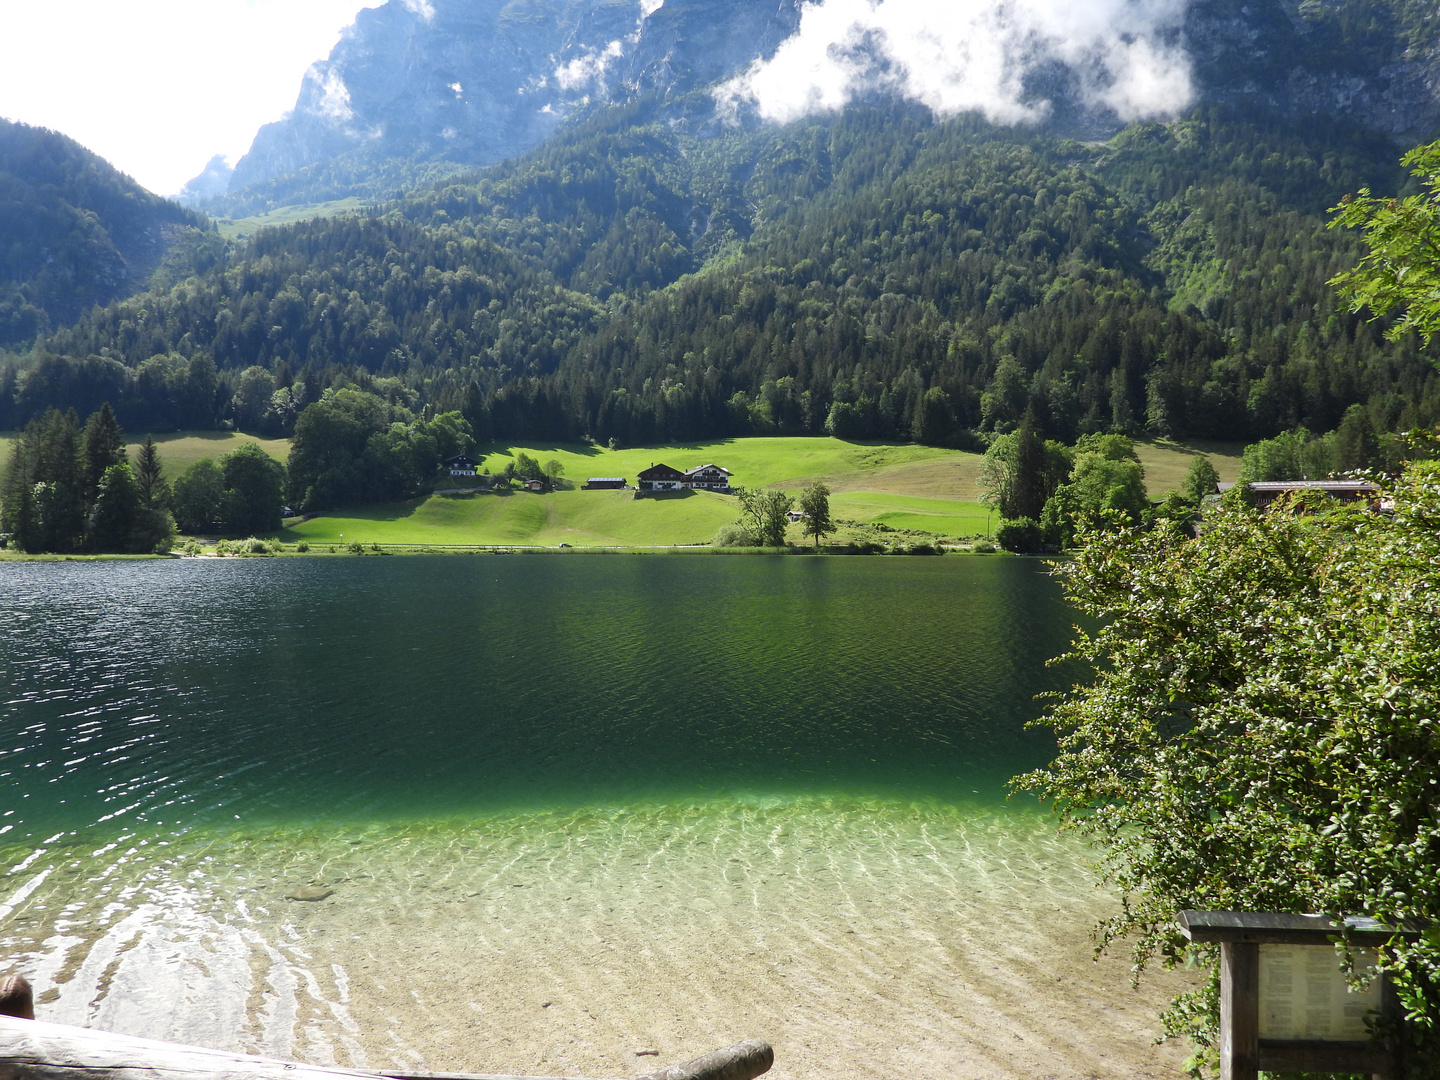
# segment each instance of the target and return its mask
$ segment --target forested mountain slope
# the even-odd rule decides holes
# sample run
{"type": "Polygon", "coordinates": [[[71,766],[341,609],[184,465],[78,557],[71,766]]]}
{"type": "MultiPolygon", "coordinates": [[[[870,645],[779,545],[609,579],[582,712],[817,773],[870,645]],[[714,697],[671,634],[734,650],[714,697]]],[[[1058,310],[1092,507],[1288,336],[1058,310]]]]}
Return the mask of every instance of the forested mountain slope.
{"type": "Polygon", "coordinates": [[[199,225],[198,216],[154,195],[69,138],[46,129],[0,120],[0,348],[32,340],[37,334],[71,322],[92,305],[107,303],[141,289],[178,232],[199,225]]]}
{"type": "Polygon", "coordinates": [[[790,125],[696,133],[648,98],[595,116],[512,162],[368,213],[267,230],[219,264],[170,289],[114,304],[50,335],[15,365],[14,394],[0,394],[0,427],[17,425],[50,405],[86,410],[110,399],[128,428],[190,426],[230,419],[247,428],[281,431],[328,386],[356,382],[407,406],[463,410],[481,437],[647,442],[763,432],[833,434],[970,445],[978,432],[1010,428],[1033,401],[1051,438],[1102,428],[1249,440],[1300,425],[1329,431],[1354,403],[1366,406],[1378,431],[1440,419],[1440,382],[1416,343],[1386,344],[1377,329],[1346,313],[1325,281],[1357,257],[1353,237],[1324,229],[1325,209],[1359,186],[1398,190],[1397,147],[1363,129],[1202,107],[1174,124],[1134,124],[1107,142],[1087,144],[961,118],[936,123],[927,111],[880,101],[790,125]]]}

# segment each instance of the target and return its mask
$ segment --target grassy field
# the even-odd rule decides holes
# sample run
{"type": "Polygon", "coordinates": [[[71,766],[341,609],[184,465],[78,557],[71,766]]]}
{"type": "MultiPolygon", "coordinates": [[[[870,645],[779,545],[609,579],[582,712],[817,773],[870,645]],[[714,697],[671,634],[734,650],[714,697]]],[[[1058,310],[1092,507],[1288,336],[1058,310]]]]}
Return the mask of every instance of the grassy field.
{"type": "Polygon", "coordinates": [[[220,235],[227,239],[246,239],[265,227],[359,211],[367,205],[359,199],[354,197],[341,200],[282,207],[257,215],[236,219],[216,218],[215,222],[220,235]]]}
{"type": "MultiPolygon", "coordinates": [[[[708,543],[720,528],[740,515],[735,497],[697,491],[636,501],[630,491],[584,491],[580,486],[591,476],[624,476],[633,486],[639,471],[662,461],[680,470],[714,462],[732,471],[734,485],[778,488],[796,495],[812,479],[825,482],[832,492],[832,516],[850,523],[833,541],[877,539],[877,534],[913,532],[952,538],[984,535],[995,521],[980,502],[977,482],[982,458],[977,454],[919,446],[856,444],[828,438],[751,438],[648,448],[609,450],[582,444],[482,448],[483,469],[498,473],[522,451],[542,462],[557,459],[563,467],[564,489],[543,495],[522,492],[436,495],[403,503],[354,508],[308,519],[282,531],[281,540],[316,544],[443,545],[547,545],[649,547],[708,543]]],[[[1206,452],[1224,480],[1236,478],[1239,446],[1211,445],[1190,446],[1154,441],[1137,444],[1152,498],[1178,487],[1195,452],[1206,452]]],[[[172,479],[200,457],[215,458],[243,443],[255,443],[283,462],[288,456],[289,442],[226,432],[186,432],[156,437],[167,475],[172,479]]],[[[0,435],[0,453],[7,453],[12,435],[0,435]]],[[[791,526],[791,541],[802,542],[800,526],[791,526]]],[[[130,442],[131,459],[139,443],[130,442]]]]}
{"type": "MultiPolygon", "coordinates": [[[[485,449],[482,468],[498,473],[522,451],[541,461],[559,460],[567,488],[543,496],[521,492],[432,497],[398,505],[375,506],[316,517],[285,530],[281,539],[326,544],[547,545],[647,547],[707,543],[740,513],[736,498],[702,491],[637,501],[629,491],[584,491],[579,488],[590,476],[623,476],[633,485],[638,471],[660,462],[682,469],[714,462],[730,470],[737,486],[778,488],[794,494],[812,480],[822,480],[832,489],[832,516],[853,523],[832,540],[876,539],[876,533],[913,531],[951,538],[984,535],[993,520],[978,500],[981,455],[912,445],[866,445],[825,438],[753,438],[614,451],[578,444],[485,449]]],[[[1138,444],[1153,497],[1178,486],[1196,450],[1173,443],[1138,444]]],[[[1239,467],[1236,448],[1205,447],[1223,478],[1232,478],[1239,467]]],[[[790,541],[803,542],[800,526],[791,526],[790,541]]]]}

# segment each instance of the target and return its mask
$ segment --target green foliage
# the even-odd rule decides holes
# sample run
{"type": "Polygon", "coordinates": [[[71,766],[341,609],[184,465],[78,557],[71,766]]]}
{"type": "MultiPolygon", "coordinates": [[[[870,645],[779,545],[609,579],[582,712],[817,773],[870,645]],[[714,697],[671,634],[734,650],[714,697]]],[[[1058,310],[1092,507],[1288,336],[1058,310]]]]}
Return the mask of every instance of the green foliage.
{"type": "Polygon", "coordinates": [[[830,489],[820,481],[813,481],[804,488],[799,499],[799,509],[805,515],[802,521],[802,533],[813,538],[817,549],[822,538],[837,531],[837,527],[831,518],[829,501],[830,489]]]}
{"type": "Polygon", "coordinates": [[[297,420],[289,461],[288,494],[292,504],[307,511],[361,503],[398,500],[415,495],[432,481],[442,460],[474,449],[470,425],[457,413],[444,413],[431,420],[416,420],[407,408],[352,387],[326,392],[319,401],[306,407],[297,420]]]}
{"type": "Polygon", "coordinates": [[[143,268],[163,251],[162,234],[201,224],[196,215],[150,193],[69,138],[46,129],[0,120],[0,269],[0,347],[25,345],[50,328],[72,321],[95,304],[105,304],[133,292],[144,280],[143,268]]]}
{"type": "Polygon", "coordinates": [[[736,486],[734,493],[739,500],[743,509],[740,523],[749,535],[754,546],[765,547],[784,547],[789,514],[794,504],[793,498],[780,491],[748,489],[736,486]]]}
{"type": "Polygon", "coordinates": [[[1193,505],[1199,506],[1205,498],[1216,493],[1220,477],[1214,466],[1204,454],[1196,454],[1191,460],[1180,491],[1181,496],[1193,505]]]}
{"type": "Polygon", "coordinates": [[[144,506],[162,510],[168,508],[170,500],[170,489],[163,476],[163,467],[157,445],[152,436],[147,434],[146,438],[137,453],[134,472],[144,506]]]}
{"type": "Polygon", "coordinates": [[[221,504],[221,513],[228,531],[238,533],[271,532],[280,528],[283,497],[285,486],[285,467],[254,444],[245,444],[221,456],[220,466],[224,487],[221,504]]]}
{"type": "Polygon", "coordinates": [[[1032,518],[1021,517],[1014,519],[1003,519],[995,531],[995,543],[1004,550],[1017,553],[1037,553],[1043,549],[1043,534],[1040,524],[1032,518]]]}
{"type": "Polygon", "coordinates": [[[1393,341],[1413,331],[1427,340],[1440,331],[1440,259],[1437,255],[1437,243],[1440,239],[1440,141],[1411,149],[1401,160],[1419,182],[1422,192],[1400,198],[1376,198],[1367,187],[1343,199],[1332,211],[1330,227],[1361,229],[1368,250],[1356,265],[1329,280],[1348,297],[1351,311],[1368,310],[1370,319],[1379,319],[1395,313],[1385,333],[1393,341]]]}
{"type": "Polygon", "coordinates": [[[1317,438],[1302,427],[1244,447],[1239,478],[1240,484],[1258,481],[1309,480],[1324,479],[1331,471],[1331,451],[1329,439],[1317,438]]]}
{"type": "MultiPolygon", "coordinates": [[[[1053,802],[1064,823],[1098,839],[1105,849],[1103,875],[1125,901],[1121,911],[1098,928],[1102,946],[1130,935],[1136,963],[1215,963],[1214,948],[1189,946],[1174,927],[1175,912],[1185,908],[1307,912],[1370,916],[1392,925],[1408,919],[1436,922],[1440,845],[1435,792],[1440,780],[1440,677],[1433,659],[1440,644],[1440,618],[1433,602],[1440,558],[1440,471],[1426,464],[1412,467],[1396,488],[1394,515],[1347,510],[1316,517],[1250,510],[1234,499],[1207,513],[1204,529],[1193,539],[1164,523],[1092,537],[1062,570],[1071,599],[1098,627],[1080,635],[1071,658],[1088,665],[1086,679],[1053,703],[1044,722],[1056,728],[1061,752],[1052,764],[1015,782],[1053,802]]],[[[1428,1041],[1421,1074],[1433,1075],[1440,1001],[1440,936],[1433,931],[1414,944],[1393,939],[1382,951],[1383,965],[1396,974],[1403,1002],[1428,1041]]],[[[1167,1031],[1194,1037],[1202,1059],[1213,1058],[1217,1018],[1216,973],[1206,988],[1180,996],[1167,1017],[1167,1031]]]]}
{"type": "Polygon", "coordinates": [[[203,458],[196,461],[176,479],[173,489],[173,510],[179,528],[186,532],[208,532],[218,526],[222,515],[222,503],[225,489],[223,472],[213,459],[203,458]]]}
{"type": "MultiPolygon", "coordinates": [[[[457,411],[478,439],[537,446],[554,441],[637,446],[748,435],[811,435],[978,448],[980,432],[1013,435],[1027,412],[1057,441],[1109,430],[1252,441],[1300,426],[1329,432],[1359,403],[1378,435],[1440,420],[1440,374],[1414,338],[1392,343],[1344,308],[1324,282],[1359,258],[1359,244],[1342,231],[1326,232],[1322,210],[1357,185],[1396,186],[1402,180],[1383,141],[1337,126],[1294,126],[1201,109],[1171,125],[1135,124],[1104,146],[1089,146],[958,118],[935,124],[923,111],[868,105],[782,127],[698,135],[639,110],[604,110],[521,158],[359,213],[266,229],[225,255],[195,251],[195,273],[45,334],[32,354],[0,368],[0,426],[18,425],[53,405],[90,411],[110,399],[121,422],[137,431],[212,425],[227,415],[247,429],[283,433],[329,389],[370,393],[402,412],[385,423],[457,411]]],[[[414,473],[394,441],[375,447],[384,467],[326,473],[314,506],[362,497],[370,476],[399,491],[414,473]]]]}

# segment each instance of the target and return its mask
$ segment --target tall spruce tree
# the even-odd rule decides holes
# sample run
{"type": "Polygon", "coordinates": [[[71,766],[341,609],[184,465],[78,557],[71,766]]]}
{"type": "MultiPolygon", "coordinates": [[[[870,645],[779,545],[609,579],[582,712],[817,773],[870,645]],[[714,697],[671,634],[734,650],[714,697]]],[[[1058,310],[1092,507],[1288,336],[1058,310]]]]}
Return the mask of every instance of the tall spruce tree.
{"type": "Polygon", "coordinates": [[[145,506],[152,509],[167,509],[169,502],[169,489],[163,478],[163,471],[158,449],[151,435],[147,434],[144,442],[138,451],[133,471],[145,506]]]}
{"type": "Polygon", "coordinates": [[[1018,432],[1011,512],[1003,516],[1014,519],[1027,518],[1039,521],[1047,496],[1045,470],[1045,447],[1038,433],[1034,407],[1030,406],[1025,413],[1018,432]]]}
{"type": "Polygon", "coordinates": [[[109,468],[126,461],[126,454],[121,429],[108,400],[86,420],[84,432],[84,490],[86,505],[91,505],[96,497],[101,480],[109,468]]]}

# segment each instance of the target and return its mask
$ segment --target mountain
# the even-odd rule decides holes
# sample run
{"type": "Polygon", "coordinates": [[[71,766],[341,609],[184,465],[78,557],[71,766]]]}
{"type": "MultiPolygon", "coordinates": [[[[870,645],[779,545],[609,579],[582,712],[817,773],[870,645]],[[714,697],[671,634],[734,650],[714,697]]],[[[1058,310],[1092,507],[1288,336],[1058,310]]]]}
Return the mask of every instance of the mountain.
{"type": "Polygon", "coordinates": [[[65,326],[94,305],[103,305],[141,290],[177,235],[200,224],[199,216],[153,194],[66,136],[46,129],[0,120],[0,303],[0,348],[27,342],[54,326],[65,326]]]}
{"type": "MultiPolygon", "coordinates": [[[[705,13],[705,0],[651,6],[517,3],[470,9],[513,36],[483,55],[497,68],[527,32],[543,43],[584,17],[609,18],[598,37],[574,38],[540,66],[585,59],[594,97],[571,114],[535,147],[478,171],[424,157],[433,125],[416,103],[372,140],[258,186],[280,198],[286,184],[396,183],[424,174],[429,184],[359,213],[265,229],[246,244],[200,251],[145,293],[86,313],[0,369],[0,429],[21,424],[51,406],[91,409],[107,399],[132,431],[225,423],[283,434],[327,389],[360,386],[398,410],[461,411],[482,438],[656,442],[782,432],[976,446],[1032,410],[1050,438],[1108,430],[1243,441],[1351,423],[1384,433],[1440,422],[1440,349],[1385,340],[1380,328],[1347,311],[1327,282],[1359,256],[1355,236],[1326,229],[1327,209],[1361,186],[1394,193],[1405,185],[1394,131],[1426,117],[1429,17],[1414,6],[1195,4],[1122,34],[1088,8],[1080,52],[1058,39],[1024,78],[965,85],[943,57],[905,68],[873,25],[837,52],[813,31],[814,12],[745,0],[710,10],[720,30],[706,38],[685,20],[705,13]],[[979,104],[947,117],[924,97],[968,88],[979,104]],[[1360,73],[1342,87],[1300,76],[1345,63],[1360,73]],[[1180,42],[1215,45],[1205,64],[1178,65],[1180,42]],[[1184,93],[1201,101],[1164,120],[1146,116],[1184,93]],[[613,55],[586,44],[636,24],[613,55]],[[733,75],[742,59],[769,42],[769,59],[733,75]],[[766,120],[797,96],[804,108],[788,122],[766,120]],[[421,160],[389,156],[392,137],[421,160]],[[822,97],[846,79],[830,108],[822,97]]],[[[409,41],[464,50],[444,0],[412,0],[371,13],[415,31],[409,41]]],[[[378,115],[346,67],[352,124],[378,115]]],[[[338,52],[357,56],[366,36],[357,30],[338,52]]],[[[466,89],[458,66],[440,72],[466,89]]]]}
{"type": "MultiPolygon", "coordinates": [[[[229,179],[226,199],[203,205],[232,214],[345,196],[387,197],[404,184],[499,162],[540,144],[565,122],[599,106],[646,101],[672,121],[715,125],[725,110],[715,91],[812,35],[799,0],[393,0],[361,13],[329,57],[308,71],[295,107],[285,119],[263,127],[229,179]],[[409,173],[417,163],[433,166],[429,173],[409,173]]],[[[1295,116],[1316,113],[1414,139],[1440,125],[1440,63],[1434,11],[1413,0],[1194,0],[1169,6],[1171,18],[1134,12],[1138,25],[1099,22],[1080,33],[1074,46],[1045,44],[1046,35],[1076,33],[1035,16],[1000,59],[1018,71],[1017,109],[1044,104],[1036,115],[1052,130],[1087,138],[1109,138],[1131,118],[1113,92],[1087,83],[1138,33],[1142,44],[1188,56],[1192,99],[1295,116]]],[[[898,38],[904,27],[887,24],[882,7],[871,26],[830,46],[860,97],[868,89],[902,90],[924,80],[885,52],[886,36],[898,38]]],[[[973,35],[1003,36],[1007,17],[996,16],[975,23],[973,35]]],[[[937,81],[962,82],[970,75],[957,65],[937,81]]],[[[1101,70],[1098,81],[1123,81],[1123,73],[1101,70]]]]}

